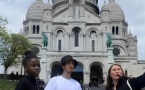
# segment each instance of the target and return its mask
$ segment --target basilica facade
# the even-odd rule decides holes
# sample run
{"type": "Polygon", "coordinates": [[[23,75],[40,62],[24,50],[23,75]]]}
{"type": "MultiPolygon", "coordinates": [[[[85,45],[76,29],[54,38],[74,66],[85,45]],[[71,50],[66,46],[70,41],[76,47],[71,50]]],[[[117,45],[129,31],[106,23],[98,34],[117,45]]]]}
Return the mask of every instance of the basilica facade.
{"type": "Polygon", "coordinates": [[[137,41],[137,36],[133,36],[130,29],[128,30],[129,25],[125,19],[125,16],[120,6],[113,0],[109,0],[109,2],[104,4],[99,11],[98,0],[52,0],[52,6],[50,3],[44,4],[42,0],[36,0],[29,8],[26,14],[26,20],[23,21],[23,30],[19,33],[26,37],[34,46],[34,50],[40,59],[41,63],[41,69],[40,78],[43,78],[46,82],[50,80],[49,79],[62,73],[60,67],[61,69],[60,62],[61,58],[66,55],[72,55],[74,59],[76,59],[79,63],[76,68],[72,74],[73,78],[79,81],[81,80],[84,84],[88,84],[92,80],[97,80],[99,84],[107,80],[106,79],[108,68],[114,63],[120,64],[124,70],[124,73],[128,76],[135,77],[145,72],[145,62],[141,61],[138,61],[137,41]],[[47,47],[43,47],[42,40],[42,33],[45,33],[48,39],[48,43],[47,47]],[[107,33],[111,34],[112,41],[111,48],[107,48],[106,44],[107,40],[107,33]]]}

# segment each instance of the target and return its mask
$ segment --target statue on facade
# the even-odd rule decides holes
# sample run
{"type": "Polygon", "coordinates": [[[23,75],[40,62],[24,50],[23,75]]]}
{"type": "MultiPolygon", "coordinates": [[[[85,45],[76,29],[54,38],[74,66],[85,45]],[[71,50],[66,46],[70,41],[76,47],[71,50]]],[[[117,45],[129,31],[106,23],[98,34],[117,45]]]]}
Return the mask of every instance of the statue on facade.
{"type": "Polygon", "coordinates": [[[42,32],[42,41],[43,47],[47,47],[48,43],[48,38],[46,34],[47,33],[42,32]]]}
{"type": "Polygon", "coordinates": [[[111,33],[107,33],[106,36],[107,34],[107,43],[106,41],[107,48],[110,48],[112,43],[112,38],[111,33]]]}

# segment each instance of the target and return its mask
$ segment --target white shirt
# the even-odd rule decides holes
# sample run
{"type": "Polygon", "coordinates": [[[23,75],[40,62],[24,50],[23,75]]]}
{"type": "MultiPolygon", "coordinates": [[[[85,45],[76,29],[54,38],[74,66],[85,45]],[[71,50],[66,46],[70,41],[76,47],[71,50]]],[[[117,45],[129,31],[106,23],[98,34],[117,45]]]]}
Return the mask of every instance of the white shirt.
{"type": "Polygon", "coordinates": [[[67,79],[61,76],[55,76],[57,77],[53,77],[52,80],[51,78],[45,88],[45,90],[82,90],[80,85],[76,80],[72,79],[67,79]]]}

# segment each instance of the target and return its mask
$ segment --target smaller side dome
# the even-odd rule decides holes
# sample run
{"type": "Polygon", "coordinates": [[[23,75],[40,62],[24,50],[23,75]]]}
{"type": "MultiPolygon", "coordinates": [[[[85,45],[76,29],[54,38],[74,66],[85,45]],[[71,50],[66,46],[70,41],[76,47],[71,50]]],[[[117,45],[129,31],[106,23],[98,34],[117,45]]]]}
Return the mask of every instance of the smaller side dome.
{"type": "Polygon", "coordinates": [[[132,35],[131,31],[130,29],[128,36],[128,39],[133,39],[133,33],[132,35]]]}
{"type": "Polygon", "coordinates": [[[129,30],[129,33],[127,37],[127,46],[128,46],[132,45],[130,44],[135,42],[132,41],[134,40],[133,35],[131,32],[131,30],[129,30]]]}
{"type": "Polygon", "coordinates": [[[45,3],[44,10],[52,10],[52,7],[50,3],[48,2],[46,5],[45,3]]]}
{"type": "Polygon", "coordinates": [[[109,0],[108,9],[109,7],[110,15],[111,20],[112,19],[116,19],[125,20],[125,17],[123,11],[119,5],[114,1],[116,0],[109,0]]]}
{"type": "Polygon", "coordinates": [[[30,7],[27,12],[26,19],[43,19],[43,16],[44,4],[42,1],[43,0],[36,0],[30,7]]]}
{"type": "Polygon", "coordinates": [[[108,5],[107,6],[105,1],[101,9],[101,11],[104,11],[109,10],[108,5]]]}

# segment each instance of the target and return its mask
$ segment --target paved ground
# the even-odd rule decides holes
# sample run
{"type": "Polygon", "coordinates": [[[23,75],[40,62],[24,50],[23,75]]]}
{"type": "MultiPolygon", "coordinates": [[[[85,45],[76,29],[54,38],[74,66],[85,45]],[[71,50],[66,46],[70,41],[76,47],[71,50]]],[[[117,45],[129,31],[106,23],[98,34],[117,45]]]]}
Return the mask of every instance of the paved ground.
{"type": "Polygon", "coordinates": [[[87,86],[84,86],[84,89],[82,90],[105,90],[105,86],[103,85],[99,85],[99,87],[94,87],[96,86],[91,87],[87,86]]]}

